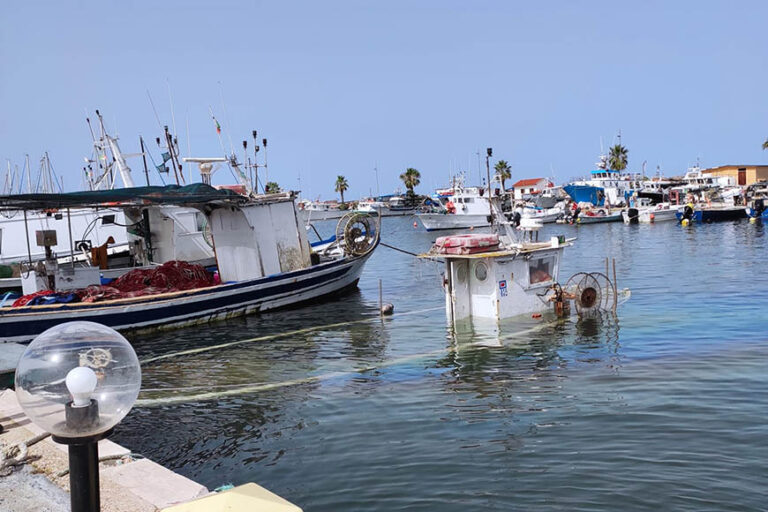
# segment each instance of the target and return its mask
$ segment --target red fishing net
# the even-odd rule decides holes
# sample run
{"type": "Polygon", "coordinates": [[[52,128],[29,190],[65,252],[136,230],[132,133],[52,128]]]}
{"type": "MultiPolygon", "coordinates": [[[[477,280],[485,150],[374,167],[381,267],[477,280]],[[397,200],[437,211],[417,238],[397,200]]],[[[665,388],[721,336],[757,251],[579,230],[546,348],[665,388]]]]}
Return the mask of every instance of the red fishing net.
{"type": "MultiPolygon", "coordinates": [[[[107,285],[91,285],[86,288],[72,291],[67,293],[76,295],[80,302],[93,302],[124,298],[143,296],[213,286],[215,278],[201,266],[181,261],[169,261],[158,267],[150,269],[135,269],[124,274],[107,285]]],[[[24,306],[38,296],[54,294],[50,289],[21,297],[13,303],[13,307],[24,306]]]]}

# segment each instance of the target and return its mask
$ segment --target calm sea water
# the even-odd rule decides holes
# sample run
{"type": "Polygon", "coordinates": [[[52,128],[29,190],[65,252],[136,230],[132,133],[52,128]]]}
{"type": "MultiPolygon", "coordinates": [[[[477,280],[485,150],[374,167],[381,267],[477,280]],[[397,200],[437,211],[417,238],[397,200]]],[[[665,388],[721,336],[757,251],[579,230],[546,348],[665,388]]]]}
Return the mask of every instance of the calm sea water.
{"type": "MultiPolygon", "coordinates": [[[[603,271],[605,256],[616,258],[619,286],[632,288],[632,299],[620,308],[617,321],[527,321],[505,327],[501,334],[451,334],[446,325],[439,266],[380,246],[368,264],[357,293],[320,305],[133,339],[141,358],[250,339],[209,351],[186,353],[143,364],[143,405],[134,409],[114,434],[115,440],[211,488],[254,481],[310,511],[475,510],[768,510],[768,282],[765,227],[744,221],[682,228],[674,223],[638,225],[547,226],[542,236],[560,233],[579,238],[565,253],[561,281],[578,271],[603,271]],[[394,303],[396,315],[381,322],[377,315],[378,279],[383,279],[385,300],[394,303]]],[[[411,218],[387,218],[383,227],[383,241],[415,252],[426,250],[435,236],[413,226],[411,218]]]]}

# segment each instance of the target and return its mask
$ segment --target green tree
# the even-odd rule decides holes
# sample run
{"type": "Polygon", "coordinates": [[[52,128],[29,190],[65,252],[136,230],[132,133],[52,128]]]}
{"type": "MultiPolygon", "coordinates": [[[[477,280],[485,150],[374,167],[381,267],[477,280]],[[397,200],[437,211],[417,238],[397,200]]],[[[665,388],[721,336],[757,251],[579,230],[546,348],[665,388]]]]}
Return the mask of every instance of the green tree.
{"type": "Polygon", "coordinates": [[[414,188],[420,184],[420,172],[414,168],[407,168],[405,172],[399,176],[401,180],[402,180],[408,191],[408,195],[413,196],[414,192],[414,188]]]}
{"type": "Polygon", "coordinates": [[[280,191],[280,187],[278,183],[273,181],[269,181],[265,186],[265,193],[270,194],[275,193],[279,193],[280,191]]]}
{"type": "Polygon", "coordinates": [[[342,206],[344,203],[344,193],[349,187],[348,183],[345,177],[339,174],[335,183],[335,191],[340,193],[342,206]]]}
{"type": "Polygon", "coordinates": [[[620,144],[616,144],[610,148],[608,164],[610,169],[620,171],[626,169],[628,161],[628,152],[627,148],[620,144]]]}
{"type": "Polygon", "coordinates": [[[766,139],[766,140],[762,145],[762,149],[764,150],[768,149],[768,139],[766,139]]]}
{"type": "Polygon", "coordinates": [[[499,178],[502,186],[502,191],[506,191],[505,185],[505,181],[511,178],[511,168],[509,164],[504,160],[499,160],[494,167],[496,174],[499,178]]]}

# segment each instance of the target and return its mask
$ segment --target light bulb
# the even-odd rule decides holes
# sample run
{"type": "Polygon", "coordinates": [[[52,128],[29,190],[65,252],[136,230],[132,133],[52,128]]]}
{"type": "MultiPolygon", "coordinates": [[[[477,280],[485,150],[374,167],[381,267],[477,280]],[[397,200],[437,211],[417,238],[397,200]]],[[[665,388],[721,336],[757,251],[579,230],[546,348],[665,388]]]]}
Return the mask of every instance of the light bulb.
{"type": "Polygon", "coordinates": [[[82,407],[90,405],[90,400],[98,381],[96,374],[91,368],[85,367],[76,367],[68,372],[65,382],[67,387],[73,398],[73,407],[82,407]]]}

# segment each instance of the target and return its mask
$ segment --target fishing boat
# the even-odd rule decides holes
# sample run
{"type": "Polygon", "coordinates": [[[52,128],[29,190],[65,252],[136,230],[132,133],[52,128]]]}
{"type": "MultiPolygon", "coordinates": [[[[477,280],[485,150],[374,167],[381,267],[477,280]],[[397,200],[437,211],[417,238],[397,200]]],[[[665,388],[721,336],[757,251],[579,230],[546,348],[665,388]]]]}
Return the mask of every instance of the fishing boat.
{"type": "Polygon", "coordinates": [[[417,214],[417,218],[423,224],[427,231],[481,227],[489,226],[490,210],[489,196],[490,190],[478,187],[464,187],[460,182],[454,186],[453,194],[445,204],[445,209],[439,212],[421,213],[417,214]]]}
{"type": "Polygon", "coordinates": [[[676,215],[678,207],[667,202],[650,205],[645,205],[641,204],[636,206],[632,206],[622,210],[622,218],[625,224],[646,223],[655,223],[676,220],[676,215]]]}
{"type": "Polygon", "coordinates": [[[575,223],[580,225],[611,222],[618,222],[622,220],[622,210],[616,210],[600,209],[594,210],[590,209],[581,211],[575,221],[575,223]]]}
{"type": "Polygon", "coordinates": [[[602,273],[578,273],[564,285],[559,284],[559,273],[564,249],[572,245],[574,239],[567,239],[563,236],[555,236],[546,241],[538,241],[538,230],[541,226],[540,222],[523,220],[517,229],[504,219],[499,207],[495,206],[491,225],[493,233],[487,234],[466,234],[438,237],[429,252],[421,257],[443,260],[445,265],[444,284],[446,314],[449,322],[455,327],[467,323],[492,321],[497,324],[504,320],[550,312],[563,316],[569,315],[571,302],[580,314],[614,311],[617,305],[629,298],[629,291],[618,293],[614,283],[602,273]]]}
{"type": "Polygon", "coordinates": [[[521,218],[526,219],[535,219],[540,221],[544,224],[553,223],[560,219],[564,216],[564,209],[563,207],[564,203],[558,203],[558,206],[547,208],[541,208],[533,206],[527,206],[522,209],[521,218]]]}
{"type": "MultiPolygon", "coordinates": [[[[204,215],[209,227],[216,265],[206,268],[173,261],[164,264],[198,276],[190,288],[143,289],[125,293],[102,283],[102,273],[98,267],[73,262],[63,264],[49,258],[29,269],[21,278],[27,294],[16,307],[6,305],[0,309],[0,341],[27,341],[53,325],[72,320],[95,321],[123,331],[153,330],[201,323],[295,305],[346,291],[356,286],[365,263],[379,242],[379,226],[368,216],[353,213],[341,226],[334,242],[335,250],[325,246],[322,252],[313,251],[299,220],[292,192],[245,197],[228,190],[218,190],[204,183],[185,186],[148,187],[63,194],[16,195],[0,197],[0,210],[35,211],[44,209],[91,208],[109,204],[126,212],[132,255],[136,261],[150,258],[162,232],[152,220],[152,212],[160,207],[194,208],[204,215]],[[82,295],[94,300],[79,300],[82,295]]],[[[34,233],[45,243],[45,233],[34,233]]]]}
{"type": "Polygon", "coordinates": [[[600,160],[596,165],[597,169],[590,171],[589,178],[575,180],[562,188],[576,203],[590,203],[596,206],[615,205],[626,204],[627,198],[642,187],[639,178],[630,174],[623,174],[619,171],[610,169],[607,155],[601,155],[600,160]]]}
{"type": "Polygon", "coordinates": [[[747,201],[747,215],[752,219],[757,219],[768,220],[768,208],[766,207],[768,202],[768,182],[763,181],[759,181],[747,187],[745,194],[747,201]]]}

